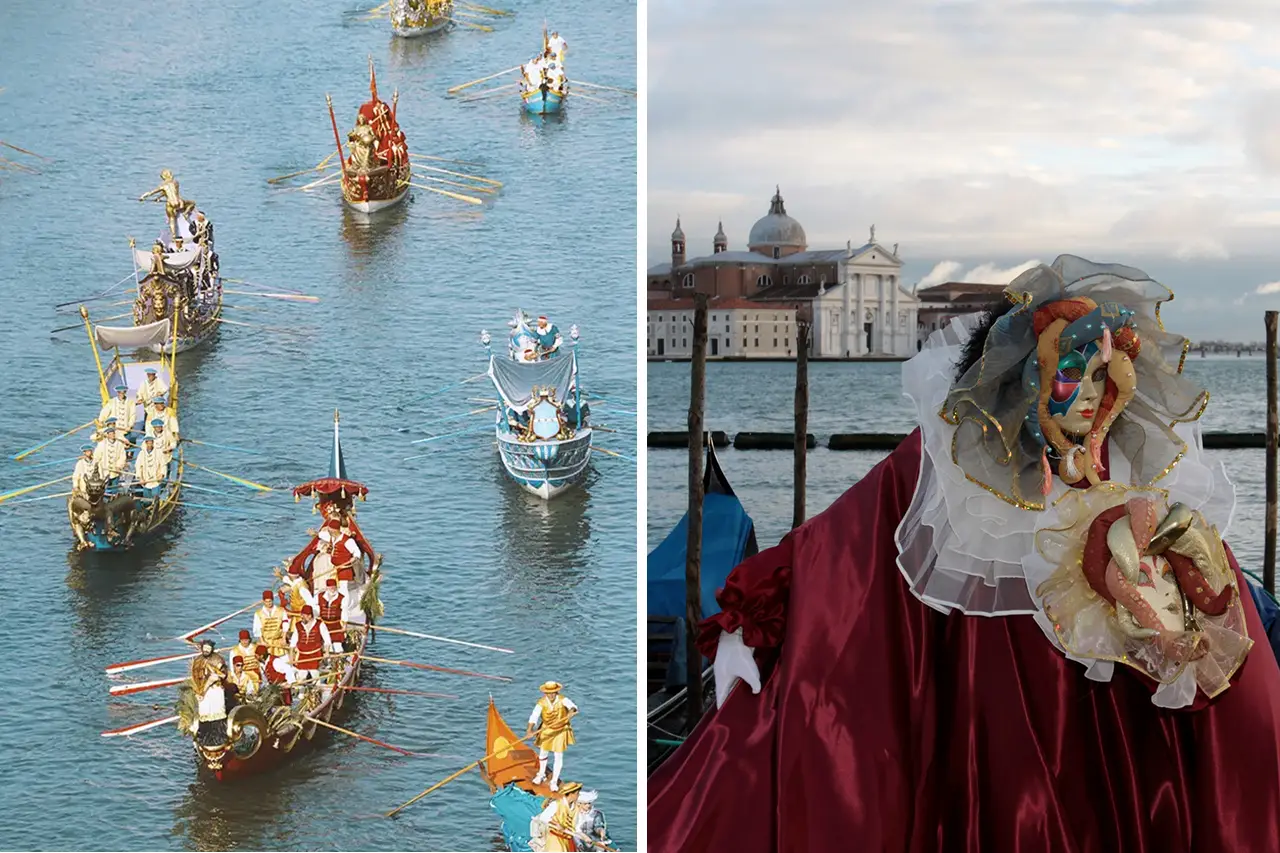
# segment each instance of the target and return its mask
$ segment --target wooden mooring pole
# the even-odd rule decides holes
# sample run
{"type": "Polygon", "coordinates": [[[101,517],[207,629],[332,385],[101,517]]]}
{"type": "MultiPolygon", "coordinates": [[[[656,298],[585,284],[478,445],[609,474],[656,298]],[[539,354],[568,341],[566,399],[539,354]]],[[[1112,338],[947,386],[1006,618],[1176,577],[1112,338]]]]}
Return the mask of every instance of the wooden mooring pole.
{"type": "Polygon", "coordinates": [[[696,643],[701,614],[701,580],[700,576],[704,491],[703,481],[705,382],[707,341],[707,294],[698,293],[694,295],[695,309],[691,366],[690,405],[688,413],[689,455],[689,492],[686,573],[687,728],[690,732],[703,714],[702,656],[696,643]]]}
{"type": "Polygon", "coordinates": [[[1280,416],[1277,399],[1277,319],[1280,313],[1269,309],[1265,314],[1267,371],[1266,491],[1265,543],[1263,577],[1264,585],[1268,591],[1275,592],[1276,539],[1277,535],[1277,445],[1280,440],[1280,416]]]}
{"type": "Polygon", "coordinates": [[[808,366],[810,327],[809,321],[797,318],[796,338],[797,344],[796,377],[794,407],[795,429],[793,484],[794,496],[792,529],[800,526],[806,519],[807,438],[808,402],[808,366]]]}

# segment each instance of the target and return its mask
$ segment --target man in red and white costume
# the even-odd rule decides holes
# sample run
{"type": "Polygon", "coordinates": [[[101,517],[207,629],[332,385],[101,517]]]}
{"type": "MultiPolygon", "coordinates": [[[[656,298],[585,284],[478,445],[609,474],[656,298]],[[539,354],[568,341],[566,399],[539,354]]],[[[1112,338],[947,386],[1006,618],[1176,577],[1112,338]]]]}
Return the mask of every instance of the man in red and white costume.
{"type": "Polygon", "coordinates": [[[320,620],[324,625],[330,638],[328,646],[329,651],[333,653],[341,653],[343,649],[343,643],[345,639],[345,631],[343,621],[343,613],[345,596],[338,591],[336,579],[331,577],[327,580],[325,589],[317,598],[317,609],[320,620]]]}
{"type": "Polygon", "coordinates": [[[280,685],[282,702],[287,705],[291,704],[291,694],[287,686],[292,677],[292,670],[285,657],[270,657],[266,646],[259,644],[254,651],[260,661],[264,661],[262,668],[262,673],[266,683],[280,685]]]}
{"type": "Polygon", "coordinates": [[[310,604],[302,606],[301,619],[294,624],[290,637],[290,647],[293,651],[292,664],[295,670],[294,683],[317,679],[319,675],[320,665],[326,649],[331,647],[331,639],[329,633],[323,622],[317,619],[313,608],[310,604]]]}

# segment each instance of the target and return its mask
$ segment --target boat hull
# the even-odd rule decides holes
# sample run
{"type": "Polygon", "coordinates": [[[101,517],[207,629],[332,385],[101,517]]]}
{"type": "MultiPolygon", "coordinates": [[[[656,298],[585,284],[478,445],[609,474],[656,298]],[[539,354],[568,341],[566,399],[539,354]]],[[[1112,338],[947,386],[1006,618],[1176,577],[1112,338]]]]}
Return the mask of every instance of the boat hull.
{"type": "MultiPolygon", "coordinates": [[[[180,445],[175,457],[170,463],[169,474],[163,491],[154,498],[148,506],[147,515],[138,524],[130,541],[126,544],[120,531],[110,532],[104,519],[94,520],[84,532],[89,551],[100,552],[121,552],[138,545],[161,531],[176,509],[181,496],[183,467],[182,450],[180,445]]],[[[73,499],[69,498],[67,502],[69,524],[74,525],[73,499]]]]}
{"type": "Polygon", "coordinates": [[[429,35],[443,31],[450,23],[450,18],[445,17],[429,21],[419,26],[393,24],[393,33],[396,37],[410,39],[429,35]]]}
{"type": "Polygon", "coordinates": [[[361,201],[352,201],[344,196],[344,202],[350,209],[363,214],[373,214],[395,206],[404,200],[409,191],[407,187],[397,195],[388,199],[380,199],[361,201]]]}
{"type": "Polygon", "coordinates": [[[590,428],[583,428],[572,439],[547,441],[521,442],[510,434],[497,430],[498,446],[504,469],[511,478],[526,491],[548,501],[563,494],[578,485],[584,478],[590,462],[592,435],[590,428]]]}
{"type": "Polygon", "coordinates": [[[552,91],[533,90],[535,91],[522,93],[522,98],[525,110],[529,113],[541,115],[557,113],[561,110],[565,96],[552,91]]]}

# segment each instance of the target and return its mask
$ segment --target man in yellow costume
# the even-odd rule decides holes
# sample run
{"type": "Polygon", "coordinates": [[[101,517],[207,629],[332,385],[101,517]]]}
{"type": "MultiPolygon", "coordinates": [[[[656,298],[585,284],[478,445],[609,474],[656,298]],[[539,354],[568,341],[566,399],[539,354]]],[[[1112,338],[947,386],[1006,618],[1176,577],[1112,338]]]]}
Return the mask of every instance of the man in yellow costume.
{"type": "Polygon", "coordinates": [[[539,752],[539,771],[532,781],[535,785],[543,782],[546,776],[548,752],[554,754],[553,772],[550,787],[553,792],[558,791],[565,748],[575,743],[571,720],[578,710],[572,701],[560,694],[562,687],[558,682],[548,681],[539,687],[544,696],[537,702],[528,722],[526,736],[532,735],[540,723],[534,743],[539,752]]]}
{"type": "Polygon", "coordinates": [[[164,200],[166,216],[172,237],[178,236],[176,216],[180,213],[187,214],[195,210],[195,203],[190,200],[186,200],[181,197],[178,182],[173,176],[170,170],[166,169],[160,172],[162,182],[158,187],[140,196],[138,201],[145,201],[152,198],[164,200]]]}
{"type": "Polygon", "coordinates": [[[578,796],[582,787],[580,783],[573,782],[565,784],[563,793],[559,796],[548,799],[545,809],[530,821],[530,849],[544,853],[562,853],[579,849],[576,842],[576,821],[578,796]]]}
{"type": "MultiPolygon", "coordinates": [[[[286,638],[289,628],[290,621],[288,612],[283,605],[276,604],[271,589],[262,592],[262,605],[255,613],[253,624],[253,634],[267,650],[277,669],[291,679],[292,669],[287,658],[288,648],[286,638]]],[[[264,667],[269,663],[264,660],[264,667]]]]}

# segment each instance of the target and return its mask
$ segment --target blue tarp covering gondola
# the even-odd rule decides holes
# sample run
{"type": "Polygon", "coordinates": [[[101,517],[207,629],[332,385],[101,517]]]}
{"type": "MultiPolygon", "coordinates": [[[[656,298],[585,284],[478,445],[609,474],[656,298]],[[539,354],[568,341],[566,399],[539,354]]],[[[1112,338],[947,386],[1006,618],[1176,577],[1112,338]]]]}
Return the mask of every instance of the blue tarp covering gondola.
{"type": "Polygon", "coordinates": [[[519,788],[514,784],[509,784],[493,794],[490,800],[490,805],[500,818],[502,831],[507,848],[512,851],[531,851],[529,832],[531,820],[542,811],[544,799],[519,788]]]}
{"type": "MultiPolygon", "coordinates": [[[[703,523],[700,576],[701,584],[701,613],[704,618],[720,611],[715,596],[734,567],[757,552],[753,522],[732,490],[716,458],[713,445],[708,443],[704,482],[703,523]]],[[[686,680],[686,656],[683,649],[684,619],[686,612],[686,567],[688,519],[687,513],[664,540],[647,557],[648,616],[676,618],[675,643],[666,681],[669,688],[683,685],[686,680]]]]}
{"type": "Polygon", "coordinates": [[[1280,607],[1274,597],[1269,593],[1251,576],[1246,574],[1247,584],[1255,605],[1257,609],[1272,650],[1280,662],[1280,607]]]}

